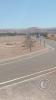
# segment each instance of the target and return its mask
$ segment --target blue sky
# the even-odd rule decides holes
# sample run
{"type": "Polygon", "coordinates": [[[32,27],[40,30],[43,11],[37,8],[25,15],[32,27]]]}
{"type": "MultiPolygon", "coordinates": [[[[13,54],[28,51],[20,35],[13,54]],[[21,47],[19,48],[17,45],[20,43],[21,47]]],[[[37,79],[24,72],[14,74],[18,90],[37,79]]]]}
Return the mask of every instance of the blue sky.
{"type": "Polygon", "coordinates": [[[0,0],[0,28],[19,28],[34,27],[56,27],[56,0],[0,0]]]}

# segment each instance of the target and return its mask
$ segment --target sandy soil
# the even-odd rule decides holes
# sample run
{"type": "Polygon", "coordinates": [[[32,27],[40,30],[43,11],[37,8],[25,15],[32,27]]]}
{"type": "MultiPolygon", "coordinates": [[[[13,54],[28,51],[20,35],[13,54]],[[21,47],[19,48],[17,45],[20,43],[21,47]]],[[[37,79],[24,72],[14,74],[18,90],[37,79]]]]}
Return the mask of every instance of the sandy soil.
{"type": "MultiPolygon", "coordinates": [[[[8,36],[6,37],[0,37],[0,59],[5,59],[15,57],[17,56],[26,54],[30,52],[30,50],[24,47],[23,48],[25,37],[26,36],[8,36]]],[[[37,42],[35,42],[33,47],[32,48],[32,52],[35,51],[39,50],[43,48],[43,45],[40,46],[40,44],[38,40],[37,42]]]]}

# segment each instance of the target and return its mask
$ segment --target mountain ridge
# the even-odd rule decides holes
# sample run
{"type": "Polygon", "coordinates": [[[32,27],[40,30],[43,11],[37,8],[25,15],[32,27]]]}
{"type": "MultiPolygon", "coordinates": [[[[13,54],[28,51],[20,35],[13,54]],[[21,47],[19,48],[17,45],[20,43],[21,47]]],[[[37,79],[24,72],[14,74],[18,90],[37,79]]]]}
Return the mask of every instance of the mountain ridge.
{"type": "Polygon", "coordinates": [[[3,33],[19,33],[17,34],[22,33],[42,33],[46,32],[56,34],[56,28],[45,28],[33,27],[28,27],[30,28],[18,29],[0,29],[0,34],[3,33]]]}

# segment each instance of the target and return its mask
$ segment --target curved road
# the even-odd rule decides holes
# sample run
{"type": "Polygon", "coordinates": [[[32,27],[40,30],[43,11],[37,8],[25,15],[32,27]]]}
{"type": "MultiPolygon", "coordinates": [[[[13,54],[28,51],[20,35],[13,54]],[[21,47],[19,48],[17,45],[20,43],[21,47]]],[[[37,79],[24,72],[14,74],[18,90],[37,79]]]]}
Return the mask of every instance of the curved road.
{"type": "Polygon", "coordinates": [[[54,48],[55,48],[54,50],[49,49],[49,52],[38,56],[38,55],[35,56],[31,58],[25,59],[20,60],[18,59],[13,62],[9,63],[3,63],[1,64],[0,62],[0,83],[8,81],[14,79],[24,76],[32,74],[38,72],[52,68],[56,67],[56,46],[56,42],[55,41],[47,40],[46,39],[46,43],[54,48]]]}

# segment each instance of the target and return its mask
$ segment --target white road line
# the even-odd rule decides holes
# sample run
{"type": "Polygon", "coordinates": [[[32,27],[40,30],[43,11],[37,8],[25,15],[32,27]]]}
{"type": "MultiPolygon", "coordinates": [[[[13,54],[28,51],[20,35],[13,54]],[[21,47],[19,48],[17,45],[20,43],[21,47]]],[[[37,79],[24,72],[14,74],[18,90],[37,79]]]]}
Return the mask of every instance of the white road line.
{"type": "MultiPolygon", "coordinates": [[[[37,74],[43,72],[43,71],[39,71],[41,72],[38,72],[28,75],[21,77],[8,81],[0,83],[0,85],[3,84],[11,82],[24,78],[37,74]]],[[[42,67],[44,66],[43,64],[42,67]]],[[[47,70],[43,70],[45,71],[47,70]]]]}
{"type": "MultiPolygon", "coordinates": [[[[26,76],[20,77],[20,78],[13,79],[14,80],[6,81],[6,82],[0,83],[0,85],[15,81],[17,80],[31,76],[31,75],[35,75],[35,74],[41,73],[41,72],[49,71],[50,70],[56,69],[56,67],[45,70],[39,72],[37,72],[33,74],[31,74],[26,76]]],[[[44,54],[43,52],[41,54],[38,54],[38,55],[33,55],[33,56],[26,58],[23,59],[24,60],[24,59],[29,59],[29,58],[32,58],[36,56],[39,56],[39,55],[44,54]]],[[[38,77],[46,74],[43,74],[36,77],[38,77]]],[[[4,65],[6,65],[6,64],[10,64],[10,63],[5,63],[4,65]]],[[[27,81],[27,80],[30,80],[30,79],[24,80],[27,81]]],[[[6,86],[7,87],[7,86],[11,86],[11,85],[8,85],[6,86]]],[[[34,78],[31,78],[31,79],[34,79],[34,78]]],[[[17,83],[14,83],[14,84],[17,84],[17,83]]],[[[14,62],[16,62],[14,61],[14,62]]],[[[35,52],[36,53],[36,52],[35,52]]],[[[46,53],[46,52],[45,52],[46,53]]],[[[28,55],[28,54],[27,54],[28,55]]],[[[12,63],[12,62],[11,62],[12,63]]],[[[20,83],[20,82],[19,83],[20,83]]]]}
{"type": "Polygon", "coordinates": [[[20,82],[14,83],[13,84],[1,87],[0,88],[0,89],[4,89],[10,87],[21,84],[27,82],[28,82],[35,79],[42,77],[46,75],[49,75],[55,72],[56,72],[55,70],[50,72],[49,72],[45,74],[40,75],[35,77],[24,80],[20,82]]]}
{"type": "MultiPolygon", "coordinates": [[[[28,75],[21,77],[8,81],[0,83],[0,85],[6,84],[11,82],[16,81],[20,79],[22,79],[30,77],[34,75],[43,73],[49,71],[55,70],[56,68],[56,67],[52,68],[51,68],[38,72],[28,75]]],[[[43,64],[42,66],[44,66],[43,64]]]]}
{"type": "Polygon", "coordinates": [[[10,85],[4,86],[6,87],[16,85],[18,84],[27,82],[35,79],[38,78],[42,77],[46,75],[51,74],[55,72],[56,72],[55,70],[50,72],[37,76],[32,78],[30,78],[20,82],[14,83],[10,85]]]}
{"type": "Polygon", "coordinates": [[[19,61],[22,61],[22,60],[27,60],[27,59],[30,59],[40,55],[39,56],[43,54],[46,54],[48,52],[48,49],[46,49],[46,51],[44,52],[42,51],[42,52],[39,52],[39,54],[37,54],[38,52],[35,52],[35,54],[33,53],[33,54],[27,54],[27,55],[24,55],[21,57],[9,60],[8,62],[5,61],[5,62],[2,63],[2,62],[0,62],[0,65],[12,64],[11,63],[14,63],[19,61]],[[23,57],[25,57],[24,59],[23,57]],[[20,60],[19,58],[21,58],[20,60]],[[28,57],[27,57],[28,56],[28,57]],[[26,58],[27,57],[27,58],[26,58]],[[18,59],[19,59],[19,60],[18,59]]]}

